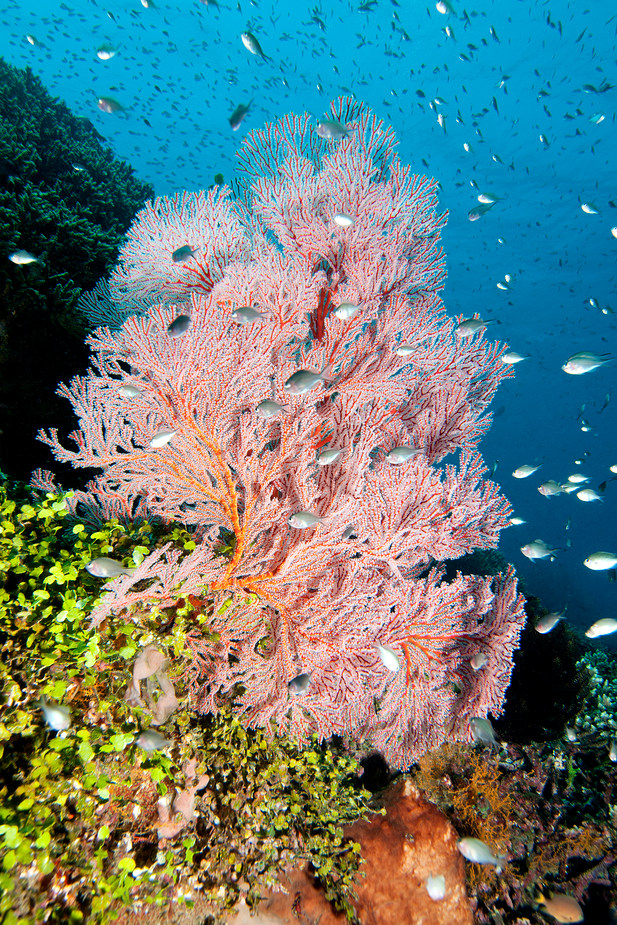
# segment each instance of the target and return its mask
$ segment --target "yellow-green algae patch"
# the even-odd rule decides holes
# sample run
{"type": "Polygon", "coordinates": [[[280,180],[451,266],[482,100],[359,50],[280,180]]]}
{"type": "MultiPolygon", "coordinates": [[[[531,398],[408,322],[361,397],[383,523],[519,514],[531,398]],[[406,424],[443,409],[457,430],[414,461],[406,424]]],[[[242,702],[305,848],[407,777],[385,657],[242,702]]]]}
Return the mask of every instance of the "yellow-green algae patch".
{"type": "Polygon", "coordinates": [[[234,906],[243,894],[252,905],[275,879],[277,871],[292,859],[309,860],[331,899],[351,917],[352,886],[360,863],[359,845],[344,839],[342,826],[368,811],[368,795],[354,780],[358,764],[332,746],[299,749],[289,740],[245,729],[224,705],[216,717],[192,714],[184,699],[185,635],[198,625],[207,636],[207,588],[196,609],[190,601],[179,601],[170,620],[158,612],[108,621],[104,635],[90,629],[90,612],[98,599],[100,583],[84,570],[93,558],[107,555],[131,567],[164,542],[189,550],[195,545],[184,528],[112,521],[92,532],[69,516],[65,499],[50,494],[39,500],[25,486],[0,485],[0,910],[4,923],[113,921],[123,910],[207,900],[215,915],[234,906]],[[155,644],[165,655],[181,707],[160,730],[173,744],[161,751],[145,752],[134,741],[150,723],[150,713],[123,700],[136,654],[144,644],[155,644]],[[160,801],[184,789],[186,763],[192,761],[198,775],[208,774],[208,783],[196,796],[196,816],[174,839],[159,839],[160,801]],[[72,724],[62,732],[50,729],[38,704],[41,697],[69,706],[72,724]]]}

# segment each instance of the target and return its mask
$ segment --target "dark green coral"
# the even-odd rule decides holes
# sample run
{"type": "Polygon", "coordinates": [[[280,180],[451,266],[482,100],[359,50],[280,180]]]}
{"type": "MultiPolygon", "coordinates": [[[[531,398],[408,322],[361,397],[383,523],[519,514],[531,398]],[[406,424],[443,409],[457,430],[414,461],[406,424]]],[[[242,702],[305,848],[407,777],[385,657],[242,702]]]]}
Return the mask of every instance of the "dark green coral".
{"type": "Polygon", "coordinates": [[[86,364],[87,353],[73,309],[81,293],[92,288],[114,265],[120,243],[136,211],[155,193],[151,186],[136,179],[130,166],[116,159],[88,119],[75,117],[64,104],[51,97],[31,71],[14,68],[0,58],[0,427],[4,432],[2,460],[12,474],[25,479],[35,465],[48,459],[34,439],[39,426],[66,418],[66,411],[54,397],[57,382],[75,374],[86,364]],[[7,257],[17,249],[25,249],[40,258],[42,262],[25,266],[14,265],[7,257]]]}

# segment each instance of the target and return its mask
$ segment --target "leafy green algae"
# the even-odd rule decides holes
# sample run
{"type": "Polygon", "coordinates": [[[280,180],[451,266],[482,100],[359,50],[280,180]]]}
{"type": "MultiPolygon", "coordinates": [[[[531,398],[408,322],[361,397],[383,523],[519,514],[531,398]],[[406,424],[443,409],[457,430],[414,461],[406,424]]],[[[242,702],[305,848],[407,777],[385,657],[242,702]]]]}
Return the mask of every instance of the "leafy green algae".
{"type": "Polygon", "coordinates": [[[352,919],[353,882],[360,864],[359,846],[344,836],[342,827],[368,811],[368,794],[356,786],[357,763],[332,747],[297,748],[291,741],[246,729],[224,704],[217,717],[192,714],[184,696],[184,637],[199,621],[207,634],[207,615],[187,601],[176,607],[172,624],[161,613],[109,621],[103,636],[89,628],[90,612],[98,599],[100,583],[83,570],[91,559],[107,554],[131,566],[165,541],[190,549],[193,541],[184,528],[110,522],[91,532],[70,517],[64,497],[50,495],[38,500],[27,488],[0,484],[0,879],[0,912],[6,925],[40,921],[111,922],[125,906],[134,909],[206,901],[216,918],[244,896],[251,906],[276,879],[277,872],[292,861],[308,861],[330,899],[352,919]],[[144,644],[155,644],[165,653],[181,707],[161,730],[173,744],[162,751],[144,752],[134,741],[150,722],[148,710],[129,706],[123,698],[136,654],[144,644]],[[158,839],[159,802],[182,790],[189,761],[209,780],[197,799],[195,818],[173,839],[158,839]],[[37,702],[42,695],[71,709],[71,727],[60,733],[48,728],[37,702]]]}

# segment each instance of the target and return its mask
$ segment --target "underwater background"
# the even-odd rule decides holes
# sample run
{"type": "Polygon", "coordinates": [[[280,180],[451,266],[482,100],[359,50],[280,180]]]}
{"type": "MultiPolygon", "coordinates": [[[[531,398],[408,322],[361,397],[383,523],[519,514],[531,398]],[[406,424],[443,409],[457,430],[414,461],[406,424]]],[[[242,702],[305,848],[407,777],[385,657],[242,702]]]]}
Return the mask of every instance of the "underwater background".
{"type": "MultiPolygon", "coordinates": [[[[601,550],[617,558],[617,127],[617,12],[605,3],[511,0],[471,7],[460,0],[357,0],[327,4],[229,0],[79,0],[23,4],[12,0],[0,6],[0,366],[0,917],[4,925],[56,922],[158,921],[215,925],[240,902],[239,925],[288,863],[307,864],[309,889],[289,880],[287,922],[332,922],[308,911],[314,880],[348,920],[389,922],[380,898],[400,923],[524,925],[546,921],[615,925],[617,706],[616,568],[589,569],[583,560],[601,550]],[[436,736],[440,699],[462,693],[439,659],[423,720],[408,724],[424,746],[392,758],[405,736],[392,735],[391,753],[363,733],[297,738],[273,721],[247,723],[242,679],[252,681],[260,698],[258,671],[240,664],[238,643],[259,593],[234,601],[233,581],[205,583],[191,528],[128,517],[126,523],[101,523],[50,494],[37,500],[22,484],[38,466],[54,470],[62,487],[79,489],[94,473],[57,461],[36,435],[38,428],[72,429],[70,403],[53,395],[57,384],[84,372],[89,358],[77,298],[113,267],[126,230],[146,199],[239,184],[236,155],[246,135],[275,150],[286,114],[307,112],[331,154],[341,139],[323,132],[324,120],[352,110],[363,103],[395,133],[401,163],[437,182],[447,276],[441,295],[449,318],[481,316],[487,336],[521,355],[491,404],[492,424],[478,446],[492,479],[512,505],[514,522],[500,533],[498,554],[484,550],[447,562],[443,589],[455,586],[454,571],[489,576],[513,564],[526,600],[515,598],[511,576],[500,587],[504,633],[491,641],[506,669],[493,681],[479,641],[467,676],[493,682],[499,697],[480,706],[462,743],[452,726],[436,736]],[[151,566],[166,546],[184,580],[150,596],[151,566]],[[441,837],[453,856],[445,880],[420,861],[441,837]],[[597,357],[588,373],[570,376],[562,367],[580,351],[597,357]],[[397,851],[404,862],[396,891],[390,824],[403,819],[397,851]],[[532,562],[520,549],[540,538],[554,553],[532,562]],[[371,854],[369,827],[378,825],[384,815],[383,846],[371,854]],[[585,629],[600,619],[612,622],[600,639],[584,638],[585,629]],[[97,598],[102,580],[116,576],[117,597],[97,598]],[[409,821],[419,810],[432,813],[423,833],[409,821]],[[355,896],[360,853],[368,875],[355,896]],[[536,469],[526,479],[513,476],[521,465],[536,469]]],[[[379,660],[347,694],[354,708],[364,696],[385,728],[383,701],[371,696],[371,678],[388,685],[402,666],[393,650],[378,644],[379,660]]],[[[301,659],[281,685],[281,715],[303,716],[301,699],[319,678],[301,659]]],[[[397,723],[423,691],[403,645],[405,688],[397,723]]],[[[235,561],[239,531],[219,535],[212,559],[235,561]]],[[[186,314],[170,322],[163,307],[163,349],[192,323],[186,314]]],[[[251,655],[270,659],[274,624],[266,622],[251,655]]],[[[471,643],[498,623],[492,614],[458,637],[471,643]]],[[[159,450],[177,433],[163,428],[148,444],[159,450]]],[[[327,568],[311,592],[328,594],[327,568]]],[[[347,659],[352,648],[343,635],[334,640],[347,659]]],[[[171,261],[192,246],[187,232],[171,261]]],[[[331,670],[344,689],[344,661],[331,670]]],[[[317,637],[305,636],[307,651],[318,652],[317,637]]]]}
{"type": "Polygon", "coordinates": [[[234,179],[234,153],[246,132],[291,112],[309,111],[319,120],[338,95],[353,94],[391,123],[400,141],[399,156],[416,170],[440,181],[440,206],[450,212],[443,238],[447,259],[447,280],[443,296],[447,311],[492,321],[487,332],[528,358],[516,366],[516,378],[502,385],[493,407],[494,422],[480,446],[487,464],[524,523],[502,533],[500,550],[550,610],[563,610],[579,628],[614,613],[617,586],[605,572],[588,571],[582,561],[596,550],[616,550],[615,511],[617,488],[609,467],[617,463],[616,365],[612,362],[582,376],[566,375],[560,368],[576,351],[617,352],[616,281],[617,228],[616,16],[606,4],[507,1],[497,4],[430,4],[384,0],[351,3],[185,2],[37,2],[3,4],[0,53],[10,64],[30,67],[52,95],[64,100],[75,115],[88,118],[116,156],[130,163],[138,179],[152,184],[158,196],[209,187],[216,173],[234,179]],[[544,498],[536,487],[550,478],[560,482],[581,471],[594,489],[606,482],[602,500],[584,504],[573,493],[544,498]],[[556,560],[528,561],[519,548],[539,537],[557,549],[556,560]],[[478,219],[468,219],[483,192],[499,200],[478,219]],[[510,473],[521,464],[542,465],[529,479],[515,480],[510,473]],[[240,39],[247,30],[257,37],[264,55],[250,53],[240,39]],[[238,106],[251,106],[234,131],[229,119],[238,106]],[[116,112],[102,112],[96,101],[108,97],[121,105],[116,112]],[[96,51],[108,45],[114,55],[102,61],[96,51]]]}

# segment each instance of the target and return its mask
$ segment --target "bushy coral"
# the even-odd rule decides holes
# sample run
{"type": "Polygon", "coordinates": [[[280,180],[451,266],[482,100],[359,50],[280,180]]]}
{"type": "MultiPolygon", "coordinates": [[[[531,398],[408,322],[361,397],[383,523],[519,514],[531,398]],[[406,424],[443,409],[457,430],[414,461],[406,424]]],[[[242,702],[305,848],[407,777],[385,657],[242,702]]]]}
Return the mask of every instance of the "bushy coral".
{"type": "Polygon", "coordinates": [[[617,741],[617,655],[596,649],[586,651],[578,663],[578,669],[587,672],[589,677],[589,691],[585,704],[576,717],[575,726],[578,731],[586,735],[595,733],[606,742],[608,749],[612,740],[617,741]]]}
{"type": "MultiPolygon", "coordinates": [[[[189,549],[193,539],[181,528],[168,528],[164,534],[146,522],[128,527],[112,521],[91,532],[67,516],[67,500],[50,495],[38,501],[26,488],[4,484],[0,488],[0,697],[2,705],[0,728],[0,914],[4,923],[110,921],[123,909],[183,902],[216,916],[244,895],[251,904],[274,879],[277,870],[293,857],[310,862],[330,897],[349,912],[354,876],[359,864],[358,846],[344,840],[341,826],[366,811],[368,795],[355,785],[356,762],[333,750],[314,746],[300,752],[289,740],[246,731],[225,707],[217,718],[196,717],[188,708],[181,677],[186,632],[198,622],[207,633],[208,603],[185,601],[168,611],[146,615],[142,623],[111,621],[104,639],[88,628],[90,611],[97,599],[97,582],[83,567],[97,556],[111,555],[129,565],[165,541],[189,549]],[[147,752],[135,741],[152,720],[148,710],[127,703],[124,696],[137,653],[154,643],[165,656],[182,706],[161,729],[170,746],[147,752]],[[200,775],[201,785],[187,823],[175,839],[165,839],[160,807],[185,794],[190,773],[200,775]],[[46,727],[37,697],[68,705],[72,725],[58,732],[46,727]]],[[[173,808],[186,807],[186,799],[173,801],[173,808]]]]}
{"type": "MultiPolygon", "coordinates": [[[[0,249],[7,254],[18,247],[27,249],[41,259],[44,267],[32,288],[50,309],[94,285],[116,258],[119,244],[135,213],[153,193],[152,186],[136,179],[129,164],[116,159],[88,119],[75,117],[64,104],[50,96],[38,78],[28,69],[18,69],[0,60],[0,249]]],[[[29,271],[4,262],[2,266],[3,287],[10,302],[28,285],[29,271]]]]}
{"type": "Polygon", "coordinates": [[[538,889],[569,893],[586,903],[588,886],[614,888],[616,880],[614,844],[617,838],[616,820],[611,811],[616,785],[607,753],[591,743],[584,744],[569,743],[535,746],[502,746],[500,750],[475,749],[461,745],[445,745],[421,758],[415,777],[416,783],[447,813],[460,835],[480,838],[507,859],[500,873],[491,865],[468,865],[469,884],[477,922],[514,925],[524,913],[532,924],[546,921],[534,907],[538,889]],[[595,805],[583,805],[590,788],[596,791],[595,805]]]}

